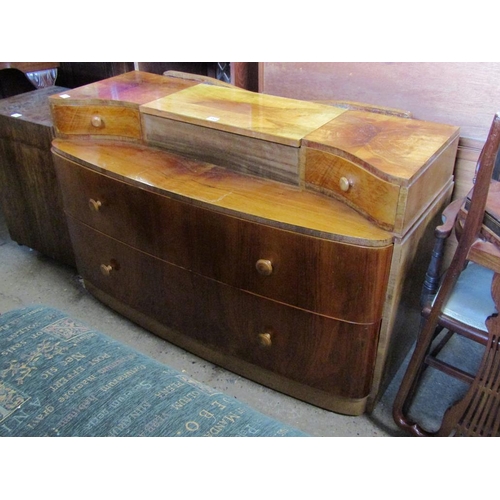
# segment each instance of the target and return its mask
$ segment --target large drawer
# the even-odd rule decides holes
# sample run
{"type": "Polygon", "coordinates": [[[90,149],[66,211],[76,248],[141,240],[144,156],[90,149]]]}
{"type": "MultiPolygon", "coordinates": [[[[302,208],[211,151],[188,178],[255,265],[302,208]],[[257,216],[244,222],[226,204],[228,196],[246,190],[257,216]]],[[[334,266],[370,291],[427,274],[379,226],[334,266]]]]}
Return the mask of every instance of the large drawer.
{"type": "Polygon", "coordinates": [[[336,242],[279,229],[196,206],[142,189],[100,174],[56,156],[56,166],[63,193],[65,209],[68,214],[98,230],[148,254],[220,282],[297,307],[354,323],[373,323],[381,318],[392,247],[365,247],[336,242]]]}
{"type": "Polygon", "coordinates": [[[379,327],[379,323],[368,325],[353,325],[300,310],[238,290],[164,262],[103,235],[83,224],[69,218],[71,236],[75,245],[78,268],[85,281],[124,304],[212,349],[239,360],[259,366],[277,375],[341,397],[359,399],[366,397],[370,391],[379,327]]]}

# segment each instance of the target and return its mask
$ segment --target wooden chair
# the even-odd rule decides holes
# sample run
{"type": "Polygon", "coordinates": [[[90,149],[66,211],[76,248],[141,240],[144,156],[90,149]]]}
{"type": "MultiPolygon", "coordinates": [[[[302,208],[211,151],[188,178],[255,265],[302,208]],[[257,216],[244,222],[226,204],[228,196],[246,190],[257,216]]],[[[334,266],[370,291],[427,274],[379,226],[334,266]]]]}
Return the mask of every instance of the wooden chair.
{"type": "Polygon", "coordinates": [[[500,183],[491,179],[500,145],[500,112],[494,118],[485,144],[478,161],[474,186],[467,201],[455,201],[443,212],[444,223],[436,229],[436,243],[422,295],[424,301],[422,327],[413,353],[394,402],[393,417],[398,426],[416,436],[448,436],[455,435],[490,436],[499,434],[500,420],[500,319],[497,315],[500,301],[500,273],[500,248],[497,236],[486,228],[484,223],[488,197],[500,198],[500,183]],[[420,388],[422,376],[429,366],[470,384],[463,398],[445,411],[439,430],[428,431],[409,414],[416,395],[420,388]],[[486,346],[480,367],[474,375],[459,367],[443,361],[439,355],[445,345],[455,333],[486,346]],[[457,245],[449,267],[441,280],[438,280],[444,242],[454,229],[457,236],[457,245]]]}

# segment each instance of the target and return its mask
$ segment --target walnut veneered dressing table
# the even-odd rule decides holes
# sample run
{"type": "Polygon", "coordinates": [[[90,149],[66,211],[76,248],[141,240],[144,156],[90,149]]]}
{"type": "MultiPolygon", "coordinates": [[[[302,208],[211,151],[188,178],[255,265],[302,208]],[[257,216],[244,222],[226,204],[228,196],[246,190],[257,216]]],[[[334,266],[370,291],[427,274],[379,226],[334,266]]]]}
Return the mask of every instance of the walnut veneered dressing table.
{"type": "Polygon", "coordinates": [[[371,409],[415,338],[419,321],[418,290],[423,280],[435,220],[451,195],[458,131],[456,127],[328,106],[139,72],[132,72],[51,97],[55,133],[53,153],[78,268],[89,291],[106,304],[160,336],[200,356],[258,382],[318,406],[341,413],[356,415],[371,409]]]}

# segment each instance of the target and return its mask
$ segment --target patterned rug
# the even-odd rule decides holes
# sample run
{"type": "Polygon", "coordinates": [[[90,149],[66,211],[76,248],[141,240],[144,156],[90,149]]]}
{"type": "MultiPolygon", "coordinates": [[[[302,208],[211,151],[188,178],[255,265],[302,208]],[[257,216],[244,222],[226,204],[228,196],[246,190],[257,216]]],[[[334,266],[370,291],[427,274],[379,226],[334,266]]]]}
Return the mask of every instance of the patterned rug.
{"type": "Polygon", "coordinates": [[[237,400],[196,381],[110,338],[55,309],[38,306],[8,312],[0,316],[0,436],[133,436],[210,437],[305,436],[302,432],[264,415],[237,400]]]}

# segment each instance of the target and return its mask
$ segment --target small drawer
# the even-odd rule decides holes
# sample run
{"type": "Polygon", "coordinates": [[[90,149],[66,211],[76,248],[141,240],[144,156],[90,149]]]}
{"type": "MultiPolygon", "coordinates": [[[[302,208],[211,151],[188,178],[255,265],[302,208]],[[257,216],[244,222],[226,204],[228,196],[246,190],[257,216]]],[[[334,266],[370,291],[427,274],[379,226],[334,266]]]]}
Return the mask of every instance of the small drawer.
{"type": "Polygon", "coordinates": [[[370,389],[378,336],[379,323],[368,325],[355,325],[335,320],[290,307],[247,293],[164,262],[105,236],[70,218],[70,230],[77,254],[78,268],[84,280],[126,306],[176,331],[179,335],[224,355],[265,369],[274,374],[341,397],[359,399],[367,396],[370,389]]]}
{"type": "Polygon", "coordinates": [[[169,198],[97,173],[55,155],[55,162],[63,193],[65,210],[68,214],[101,232],[167,262],[240,289],[299,308],[347,321],[359,323],[371,323],[381,318],[393,245],[381,247],[367,247],[342,243],[292,232],[239,218],[169,198]]]}
{"type": "Polygon", "coordinates": [[[55,130],[57,136],[87,135],[94,136],[110,136],[125,139],[141,139],[141,130],[140,117],[138,109],[121,105],[114,105],[78,106],[52,105],[52,113],[55,130]]]}
{"type": "Polygon", "coordinates": [[[398,216],[398,207],[400,192],[399,185],[388,182],[372,174],[365,168],[337,155],[313,148],[305,148],[305,182],[308,187],[343,200],[349,205],[368,217],[384,229],[393,230],[398,216]]]}

